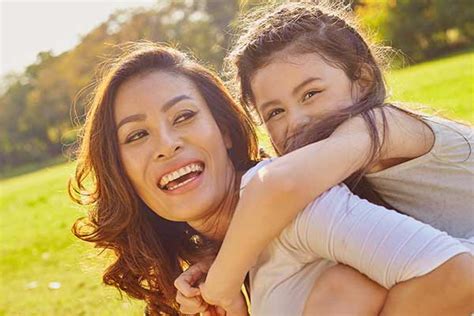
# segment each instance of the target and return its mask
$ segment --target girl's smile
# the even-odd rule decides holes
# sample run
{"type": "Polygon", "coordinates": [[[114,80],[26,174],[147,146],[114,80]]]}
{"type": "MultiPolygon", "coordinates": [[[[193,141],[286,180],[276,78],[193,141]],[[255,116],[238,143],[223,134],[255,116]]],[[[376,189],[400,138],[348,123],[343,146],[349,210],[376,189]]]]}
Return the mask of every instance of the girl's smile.
{"type": "Polygon", "coordinates": [[[269,63],[256,71],[251,82],[252,91],[255,97],[255,105],[269,132],[273,142],[279,152],[283,152],[283,145],[286,139],[300,127],[312,121],[320,119],[328,114],[351,105],[357,96],[356,90],[344,71],[331,65],[318,55],[314,53],[308,54],[295,54],[286,49],[274,55],[269,63]]]}

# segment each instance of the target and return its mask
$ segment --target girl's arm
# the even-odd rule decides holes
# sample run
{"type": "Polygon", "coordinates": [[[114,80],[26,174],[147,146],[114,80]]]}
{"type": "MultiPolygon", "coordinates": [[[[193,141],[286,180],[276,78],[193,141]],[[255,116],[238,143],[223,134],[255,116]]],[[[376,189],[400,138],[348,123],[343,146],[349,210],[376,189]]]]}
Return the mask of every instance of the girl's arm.
{"type": "MultiPolygon", "coordinates": [[[[235,212],[220,251],[208,274],[208,288],[211,293],[225,295],[238,292],[245,275],[261,252],[272,239],[276,237],[309,202],[331,187],[341,182],[364,165],[371,147],[371,140],[363,118],[355,117],[342,124],[328,139],[308,145],[279,158],[259,170],[257,176],[253,177],[246,186],[235,212]]],[[[380,160],[398,157],[416,157],[429,150],[429,145],[426,141],[426,125],[395,110],[386,110],[388,127],[380,160]]],[[[381,126],[382,118],[380,111],[377,115],[377,122],[381,126]]]]}

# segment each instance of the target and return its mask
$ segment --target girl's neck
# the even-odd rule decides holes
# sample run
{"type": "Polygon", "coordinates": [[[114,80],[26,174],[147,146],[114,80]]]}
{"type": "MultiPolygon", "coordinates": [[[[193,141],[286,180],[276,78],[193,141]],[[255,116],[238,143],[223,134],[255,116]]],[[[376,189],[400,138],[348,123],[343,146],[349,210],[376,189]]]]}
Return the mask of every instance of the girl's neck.
{"type": "Polygon", "coordinates": [[[236,207],[239,200],[240,184],[243,173],[234,171],[230,173],[231,177],[226,193],[227,192],[223,200],[214,211],[210,212],[208,216],[193,222],[188,222],[188,224],[201,234],[210,239],[219,241],[223,240],[233,216],[236,207]]]}

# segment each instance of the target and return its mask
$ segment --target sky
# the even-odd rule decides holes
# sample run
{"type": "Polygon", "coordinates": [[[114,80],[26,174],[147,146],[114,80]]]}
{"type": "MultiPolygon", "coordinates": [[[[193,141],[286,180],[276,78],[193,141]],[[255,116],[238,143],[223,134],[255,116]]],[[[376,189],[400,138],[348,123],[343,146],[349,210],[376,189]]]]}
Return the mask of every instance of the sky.
{"type": "Polygon", "coordinates": [[[108,18],[111,13],[118,9],[141,7],[149,7],[160,0],[129,0],[125,1],[111,0],[58,0],[54,1],[36,0],[0,0],[0,78],[10,71],[22,72],[26,66],[35,62],[37,54],[42,51],[52,50],[55,55],[73,48],[79,41],[81,36],[86,34],[108,18]]]}

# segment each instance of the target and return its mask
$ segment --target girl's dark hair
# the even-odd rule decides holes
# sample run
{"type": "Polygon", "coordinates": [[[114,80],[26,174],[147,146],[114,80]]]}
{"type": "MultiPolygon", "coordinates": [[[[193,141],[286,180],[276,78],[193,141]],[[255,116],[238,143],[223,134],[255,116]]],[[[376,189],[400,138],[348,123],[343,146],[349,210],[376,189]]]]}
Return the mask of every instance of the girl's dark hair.
{"type": "Polygon", "coordinates": [[[258,158],[258,150],[256,133],[248,117],[232,98],[221,81],[211,72],[183,53],[171,48],[147,42],[125,44],[123,54],[110,60],[105,66],[105,74],[99,78],[82,133],[75,176],[69,182],[69,194],[74,201],[80,204],[89,206],[89,217],[77,219],[72,229],[74,234],[82,240],[93,243],[99,248],[110,250],[117,256],[115,262],[108,267],[103,276],[103,281],[125,292],[130,296],[147,302],[147,312],[152,315],[163,313],[171,315],[179,315],[178,308],[175,298],[176,291],[173,285],[174,280],[183,270],[184,265],[196,263],[209,255],[215,255],[219,246],[218,241],[193,242],[195,231],[185,223],[165,220],[149,209],[137,195],[125,174],[119,155],[113,104],[118,90],[123,83],[136,76],[155,71],[169,72],[186,78],[193,82],[205,100],[221,131],[226,131],[230,136],[232,143],[229,155],[234,167],[238,171],[244,171],[251,167],[258,158]]]}
{"type": "MultiPolygon", "coordinates": [[[[365,167],[345,182],[356,192],[355,186],[378,156],[383,143],[387,126],[384,111],[380,111],[383,124],[376,125],[376,110],[388,106],[385,102],[387,95],[381,64],[384,50],[368,44],[353,22],[345,6],[338,4],[328,4],[300,1],[282,4],[278,6],[267,5],[255,10],[243,17],[239,26],[243,30],[227,59],[227,65],[231,75],[236,81],[242,103],[249,114],[256,118],[254,94],[251,87],[251,81],[258,70],[271,62],[275,54],[285,49],[290,53],[299,54],[316,53],[328,63],[343,70],[353,84],[360,83],[364,86],[364,93],[353,105],[333,113],[311,125],[311,129],[305,129],[304,137],[298,134],[290,135],[282,154],[316,141],[329,137],[339,125],[349,118],[358,115],[363,117],[370,133],[372,144],[365,167]]],[[[416,117],[416,114],[400,109],[416,117]]]]}

